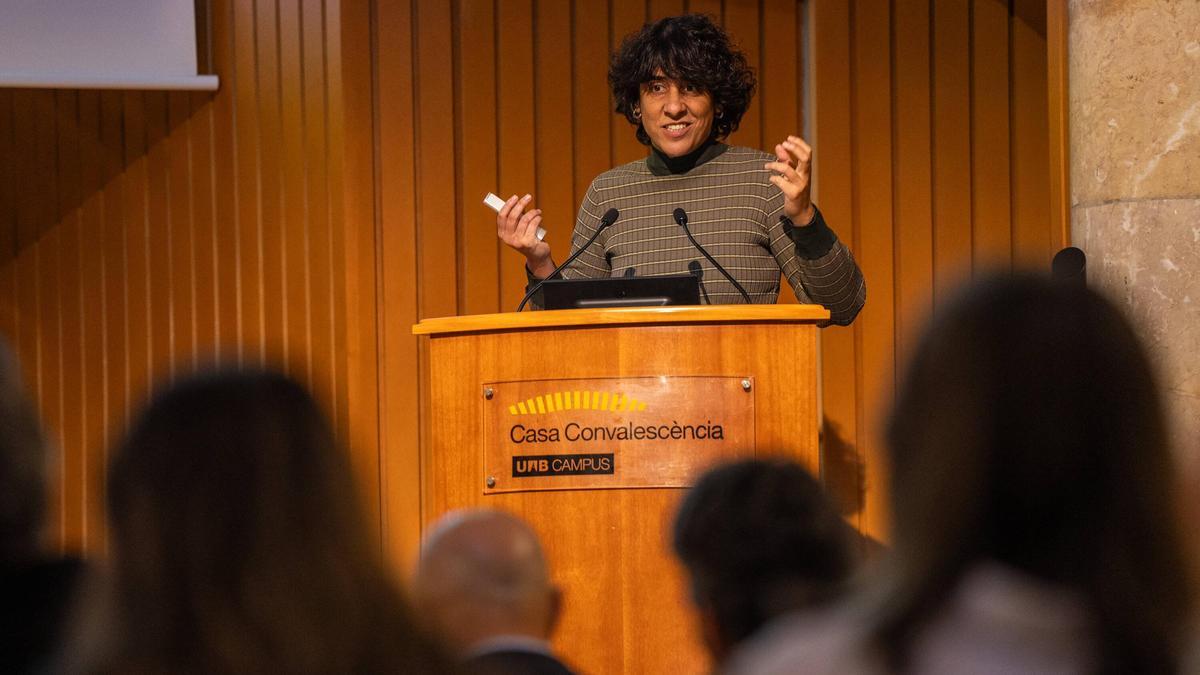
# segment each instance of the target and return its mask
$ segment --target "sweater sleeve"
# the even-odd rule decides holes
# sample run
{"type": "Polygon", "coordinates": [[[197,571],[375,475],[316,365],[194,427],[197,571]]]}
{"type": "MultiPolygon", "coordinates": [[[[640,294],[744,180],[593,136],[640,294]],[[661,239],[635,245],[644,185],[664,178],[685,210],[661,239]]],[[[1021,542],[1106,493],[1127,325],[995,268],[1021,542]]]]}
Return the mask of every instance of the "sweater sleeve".
{"type": "Polygon", "coordinates": [[[798,297],[825,306],[831,313],[831,324],[849,325],[865,304],[866,295],[865,280],[850,251],[827,225],[820,211],[814,206],[814,220],[806,227],[798,227],[782,213],[782,201],[768,216],[768,233],[771,250],[785,277],[798,297]]]}

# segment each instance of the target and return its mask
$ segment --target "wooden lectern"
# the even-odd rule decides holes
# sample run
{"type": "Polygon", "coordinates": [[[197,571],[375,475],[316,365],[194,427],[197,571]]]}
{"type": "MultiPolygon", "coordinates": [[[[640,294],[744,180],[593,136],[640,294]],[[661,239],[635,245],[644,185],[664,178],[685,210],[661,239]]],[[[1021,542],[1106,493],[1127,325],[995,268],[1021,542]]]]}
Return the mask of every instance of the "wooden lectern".
{"type": "Polygon", "coordinates": [[[428,351],[429,432],[422,450],[421,497],[423,528],[450,509],[481,506],[506,509],[529,521],[542,538],[555,580],[564,589],[564,614],[555,636],[555,647],[576,667],[587,673],[703,673],[709,668],[691,613],[683,571],[671,554],[670,525],[681,493],[708,467],[721,461],[763,454],[787,455],[818,471],[817,326],[830,318],[827,309],[814,305],[756,305],[549,311],[426,319],[412,328],[428,351]]]}

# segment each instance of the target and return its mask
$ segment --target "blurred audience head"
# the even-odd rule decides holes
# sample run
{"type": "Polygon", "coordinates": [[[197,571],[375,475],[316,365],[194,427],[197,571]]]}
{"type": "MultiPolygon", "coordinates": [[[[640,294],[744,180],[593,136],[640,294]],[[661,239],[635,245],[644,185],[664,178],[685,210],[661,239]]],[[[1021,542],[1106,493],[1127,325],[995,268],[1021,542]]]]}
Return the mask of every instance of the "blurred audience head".
{"type": "Polygon", "coordinates": [[[820,605],[840,594],[855,564],[854,534],[827,499],[819,483],[800,465],[785,459],[755,460],[725,464],[706,473],[684,498],[674,523],[674,549],[688,571],[706,645],[717,662],[724,660],[732,649],[770,620],[785,613],[820,605]]]}
{"type": "Polygon", "coordinates": [[[414,595],[418,608],[456,648],[466,653],[484,641],[501,637],[522,637],[548,641],[559,617],[561,598],[559,589],[551,583],[548,567],[536,533],[521,519],[502,511],[481,509],[452,512],[436,523],[425,543],[414,582],[414,595]]]}
{"type": "Polygon", "coordinates": [[[33,405],[22,387],[17,363],[6,342],[0,339],[0,672],[41,672],[57,654],[84,567],[79,557],[57,555],[46,545],[45,514],[47,499],[49,452],[33,405]]]}
{"type": "Polygon", "coordinates": [[[0,339],[0,565],[8,566],[26,564],[41,555],[43,529],[47,496],[47,449],[33,405],[27,396],[22,384],[18,365],[7,344],[0,339]]]}
{"type": "Polygon", "coordinates": [[[326,419],[304,388],[279,374],[230,372],[203,375],[166,388],[137,419],[113,460],[109,476],[108,500],[114,574],[107,635],[100,638],[99,670],[252,673],[423,672],[433,670],[436,656],[413,624],[380,559],[360,509],[346,455],[338,448],[326,419]]]}
{"type": "Polygon", "coordinates": [[[1111,672],[1169,672],[1174,666],[1192,605],[1190,569],[1178,529],[1176,488],[1160,396],[1146,355],[1128,322],[1113,305],[1084,286],[1018,277],[986,279],[940,310],[921,341],[901,387],[887,433],[890,451],[894,552],[891,581],[874,628],[874,637],[893,667],[904,664],[911,635],[937,611],[967,569],[980,561],[994,561],[1075,593],[1094,620],[1099,661],[1111,672]]]}

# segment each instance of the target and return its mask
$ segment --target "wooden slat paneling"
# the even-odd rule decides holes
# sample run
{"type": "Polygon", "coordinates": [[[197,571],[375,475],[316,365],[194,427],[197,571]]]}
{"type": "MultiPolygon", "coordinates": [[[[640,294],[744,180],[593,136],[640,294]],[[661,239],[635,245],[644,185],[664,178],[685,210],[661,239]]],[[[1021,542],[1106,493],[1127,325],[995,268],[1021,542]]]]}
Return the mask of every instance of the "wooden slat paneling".
{"type": "Polygon", "coordinates": [[[648,0],[648,10],[649,8],[648,20],[653,21],[666,17],[678,15],[685,11],[685,4],[684,0],[648,0]]]}
{"type": "Polygon", "coordinates": [[[103,92],[101,96],[100,118],[100,134],[102,153],[99,159],[103,175],[113,177],[103,190],[104,209],[101,236],[103,269],[98,284],[103,287],[104,403],[103,409],[105,449],[102,454],[108,458],[107,446],[125,425],[130,410],[129,381],[128,301],[125,208],[124,194],[130,177],[121,170],[124,165],[124,122],[123,97],[119,92],[103,92]]]}
{"type": "MultiPolygon", "coordinates": [[[[858,222],[854,217],[853,139],[850,48],[852,35],[849,4],[837,2],[816,2],[811,5],[814,174],[814,199],[841,238],[857,252],[860,239],[858,222]]],[[[863,500],[857,417],[857,404],[860,378],[857,348],[861,322],[847,327],[828,327],[821,332],[823,432],[822,478],[846,515],[857,519],[863,500]]],[[[874,303],[873,281],[868,279],[868,304],[874,303]]]]}
{"type": "Polygon", "coordinates": [[[212,163],[209,168],[213,185],[213,220],[210,225],[215,249],[213,262],[216,348],[213,360],[224,365],[241,363],[240,248],[244,214],[248,209],[241,206],[246,193],[239,184],[243,165],[242,155],[253,151],[253,147],[244,147],[238,143],[242,113],[236,104],[239,76],[235,63],[234,7],[232,2],[214,3],[212,11],[214,69],[222,74],[222,87],[225,92],[233,91],[236,95],[215,97],[210,107],[211,121],[207,131],[212,150],[212,163]]]}
{"type": "MultiPolygon", "coordinates": [[[[83,487],[84,545],[89,554],[105,551],[105,538],[102,480],[106,466],[107,418],[106,399],[107,355],[105,347],[107,313],[106,312],[104,225],[105,208],[104,189],[83,195],[80,236],[79,282],[81,297],[79,337],[80,359],[79,381],[74,389],[79,392],[78,412],[81,428],[80,448],[84,463],[79,478],[83,487]]],[[[79,103],[81,187],[102,184],[104,178],[102,160],[105,136],[101,93],[96,92],[79,92],[79,103]]]]}
{"type": "MultiPolygon", "coordinates": [[[[812,1],[812,78],[817,199],[832,226],[851,243],[868,279],[868,306],[850,330],[828,328],[823,331],[824,479],[866,532],[885,537],[886,469],[880,435],[894,392],[895,380],[932,307],[944,301],[974,271],[1028,261],[1042,267],[1053,228],[1046,212],[1047,164],[1035,159],[1047,144],[1039,128],[1046,118],[1042,58],[1046,40],[1035,28],[1040,23],[1012,17],[1010,3],[1000,0],[963,0],[895,3],[812,1]]],[[[1039,8],[1023,0],[1020,15],[1036,18],[1039,8]]]]}
{"type": "Polygon", "coordinates": [[[190,242],[192,253],[187,262],[192,280],[189,298],[195,308],[189,322],[193,342],[192,367],[199,367],[203,362],[215,359],[219,349],[220,315],[219,295],[222,282],[217,272],[219,261],[216,220],[216,209],[217,196],[215,190],[216,159],[213,144],[214,109],[203,105],[205,97],[194,92],[187,97],[188,110],[196,110],[187,128],[187,163],[189,199],[191,208],[190,242]]]}
{"type": "MultiPolygon", "coordinates": [[[[335,420],[346,420],[338,435],[349,444],[355,471],[363,488],[363,503],[374,522],[390,534],[389,540],[403,540],[402,530],[412,518],[398,518],[395,524],[386,522],[391,511],[382,499],[389,477],[387,452],[380,452],[381,392],[379,385],[382,371],[378,342],[382,325],[377,301],[380,291],[378,238],[381,234],[378,183],[382,165],[374,150],[383,108],[379,93],[382,77],[376,78],[372,61],[376,48],[372,9],[367,3],[348,3],[341,7],[331,3],[323,8],[324,42],[330,65],[325,72],[327,84],[330,224],[330,261],[346,261],[344,270],[335,270],[332,280],[333,342],[335,352],[343,344],[348,356],[345,377],[339,377],[336,368],[331,374],[335,379],[335,420]]],[[[417,539],[416,529],[411,530],[411,540],[417,539]]]]}
{"type": "Polygon", "coordinates": [[[168,94],[166,101],[166,125],[170,134],[165,144],[167,152],[167,195],[171,205],[167,220],[168,226],[167,249],[164,262],[168,267],[169,275],[167,305],[168,320],[169,359],[165,368],[173,378],[193,371],[197,360],[196,301],[196,268],[194,200],[194,178],[191,173],[191,114],[189,94],[182,92],[168,94]]]}
{"type": "MultiPolygon", "coordinates": [[[[10,259],[16,255],[16,245],[14,234],[17,230],[17,181],[18,167],[15,161],[0,162],[0,255],[4,261],[10,259]]],[[[0,90],[0,158],[13,158],[17,157],[16,150],[14,106],[14,90],[0,90]]]]}
{"type": "Polygon", "coordinates": [[[940,0],[934,3],[932,24],[933,74],[933,188],[934,198],[933,229],[934,267],[933,290],[935,304],[943,302],[957,285],[969,276],[972,254],[972,209],[970,95],[970,0],[940,0]]]}
{"type": "Polygon", "coordinates": [[[610,26],[609,6],[605,3],[575,3],[572,34],[574,64],[572,81],[574,124],[572,131],[574,142],[574,183],[573,208],[577,207],[593,178],[610,167],[609,160],[612,153],[612,139],[609,132],[611,120],[616,117],[612,112],[613,103],[607,87],[587,86],[586,83],[606,82],[609,59],[609,40],[607,31],[596,28],[610,26]]]}
{"type": "Polygon", "coordinates": [[[148,92],[144,95],[147,151],[146,174],[147,185],[145,194],[148,207],[145,228],[145,254],[148,267],[145,311],[149,336],[147,381],[151,391],[172,376],[176,357],[176,343],[173,337],[172,296],[173,284],[177,281],[184,282],[180,271],[172,270],[171,249],[182,215],[174,206],[176,200],[171,193],[171,153],[169,148],[167,94],[163,92],[148,92]]]}
{"type": "Polygon", "coordinates": [[[125,258],[118,271],[125,274],[126,322],[125,344],[127,362],[125,395],[131,414],[147,392],[147,384],[151,379],[150,346],[150,292],[148,254],[149,249],[148,232],[150,226],[148,209],[149,195],[149,182],[147,174],[146,94],[141,92],[125,93],[124,108],[124,128],[125,157],[128,164],[121,197],[123,201],[125,258]]]}
{"type": "Polygon", "coordinates": [[[902,360],[912,353],[915,339],[926,320],[932,304],[933,278],[932,177],[931,46],[930,3],[926,0],[909,0],[895,5],[893,28],[895,123],[894,181],[895,218],[896,354],[902,360]]]}
{"type": "Polygon", "coordinates": [[[1046,0],[1047,105],[1048,109],[1049,189],[1050,219],[1054,226],[1053,247],[1057,249],[1071,244],[1070,227],[1069,124],[1068,41],[1068,4],[1062,0],[1046,0]]]}
{"type": "Polygon", "coordinates": [[[971,123],[972,145],[971,155],[973,235],[973,265],[980,270],[1008,268],[1011,264],[1012,244],[1010,174],[1009,41],[1008,2],[999,0],[973,0],[971,23],[971,123]]]}
{"type": "Polygon", "coordinates": [[[717,21],[719,26],[723,20],[723,15],[722,0],[687,0],[687,11],[693,13],[706,14],[717,21]]]}
{"type": "MultiPolygon", "coordinates": [[[[533,70],[534,45],[532,3],[528,0],[498,0],[496,7],[497,17],[497,55],[495,66],[497,70],[498,100],[497,118],[499,169],[499,190],[495,193],[506,199],[513,195],[534,194],[537,185],[535,172],[536,124],[533,101],[535,96],[533,70]]],[[[526,283],[523,257],[502,250],[500,257],[500,305],[502,309],[513,308],[523,295],[526,283]]],[[[543,221],[549,235],[553,230],[555,240],[566,237],[567,242],[574,223],[573,219],[563,222],[543,221]]],[[[565,252],[559,251],[560,261],[565,252]]]]}
{"type": "Polygon", "coordinates": [[[305,129],[305,110],[301,93],[305,83],[303,57],[304,38],[301,21],[301,0],[287,0],[278,3],[279,65],[279,102],[281,114],[282,168],[281,174],[282,238],[280,268],[284,302],[279,303],[282,309],[282,359],[289,374],[312,387],[310,313],[309,298],[312,274],[310,237],[313,230],[306,190],[306,158],[309,154],[305,129]]]}
{"type": "Polygon", "coordinates": [[[259,151],[259,191],[258,200],[259,234],[257,243],[260,268],[258,289],[260,305],[259,319],[263,337],[264,360],[279,367],[286,365],[287,347],[286,333],[283,329],[286,315],[284,297],[288,230],[284,227],[285,205],[288,195],[284,192],[283,173],[287,143],[284,137],[280,66],[280,53],[286,40],[281,36],[279,20],[280,6],[289,0],[255,3],[255,20],[256,76],[255,87],[257,100],[259,151]]]}
{"type": "MultiPolygon", "coordinates": [[[[380,340],[382,346],[380,374],[381,383],[405,383],[401,387],[381,386],[380,415],[381,437],[384,441],[381,466],[381,496],[386,534],[384,549],[401,561],[412,555],[417,545],[418,527],[413,516],[420,513],[419,474],[420,404],[419,387],[420,360],[415,339],[409,334],[409,327],[419,319],[421,293],[418,270],[422,252],[418,249],[416,159],[417,150],[414,45],[416,23],[411,2],[379,4],[376,37],[380,59],[378,74],[377,147],[391,149],[378,155],[378,186],[388,186],[379,192],[380,294],[387,311],[381,315],[380,340]]],[[[436,226],[453,229],[452,224],[442,221],[436,226]]],[[[449,155],[447,147],[438,150],[449,155]]]]}
{"type": "Polygon", "coordinates": [[[546,240],[562,261],[570,247],[572,226],[578,204],[574,194],[573,173],[574,169],[572,51],[571,41],[556,37],[571,34],[571,4],[566,2],[553,3],[537,2],[534,20],[536,28],[533,81],[535,85],[534,112],[538,132],[534,138],[535,150],[536,184],[534,206],[543,210],[544,222],[558,225],[549,229],[546,240]]]}
{"type": "Polygon", "coordinates": [[[1010,18],[1010,110],[1011,180],[1011,216],[1013,231],[1013,256],[1015,264],[1025,267],[1047,268],[1060,237],[1056,227],[1047,227],[1050,217],[1050,165],[1047,158],[1049,143],[1049,124],[1047,92],[1047,59],[1046,36],[1037,32],[1038,28],[1021,18],[1045,13],[1044,4],[1038,0],[1013,0],[1014,13],[1010,18]]]}
{"type": "MultiPolygon", "coordinates": [[[[612,51],[616,51],[626,35],[641,28],[647,20],[645,0],[610,0],[609,42],[612,51]]],[[[610,137],[612,141],[612,155],[609,167],[624,164],[645,156],[646,148],[637,141],[634,129],[624,117],[613,113],[610,119],[610,137]]]]}
{"type": "MultiPolygon", "coordinates": [[[[38,154],[34,129],[34,120],[37,114],[34,105],[34,92],[27,90],[13,91],[12,130],[12,150],[14,157],[24,159],[15,172],[15,236],[17,253],[26,249],[37,237],[36,216],[34,212],[37,200],[28,195],[40,195],[40,199],[54,199],[48,188],[38,183],[45,180],[44,167],[38,154]]],[[[13,161],[14,168],[19,165],[13,161]]]]}
{"type": "MultiPolygon", "coordinates": [[[[56,102],[57,172],[60,186],[58,203],[54,212],[65,214],[54,232],[58,237],[58,276],[54,283],[57,290],[57,313],[53,334],[58,338],[57,357],[53,362],[57,371],[58,397],[49,407],[57,407],[57,422],[52,428],[57,430],[59,447],[82,448],[85,414],[81,392],[81,381],[70,381],[85,374],[82,353],[84,338],[81,318],[82,306],[81,253],[80,243],[82,214],[78,206],[82,201],[82,169],[80,160],[79,91],[56,91],[56,102]]],[[[73,452],[60,457],[63,480],[60,496],[63,515],[63,546],[70,550],[87,550],[86,514],[87,492],[87,452],[73,452]]]]}
{"type": "MultiPolygon", "coordinates": [[[[761,146],[764,151],[773,153],[774,145],[782,142],[790,135],[804,136],[802,107],[803,103],[802,51],[804,44],[799,37],[803,35],[801,6],[793,0],[765,0],[762,5],[763,10],[761,36],[763,46],[761,79],[771,85],[764,88],[761,95],[763,128],[761,146]]],[[[793,304],[798,301],[789,283],[781,281],[779,302],[793,304]]]]}
{"type": "Polygon", "coordinates": [[[306,219],[303,258],[306,262],[304,307],[307,320],[307,338],[303,341],[308,357],[306,368],[314,389],[321,400],[330,401],[335,425],[341,425],[338,386],[344,379],[344,375],[339,379],[338,363],[341,356],[334,327],[340,320],[337,314],[346,307],[334,285],[334,276],[341,277],[343,266],[339,245],[335,244],[330,195],[328,81],[326,70],[327,46],[325,41],[324,6],[320,0],[305,0],[300,6],[302,39],[300,64],[302,81],[304,185],[303,190],[306,219]]]}
{"type": "Polygon", "coordinates": [[[261,362],[264,356],[264,332],[261,247],[262,233],[261,210],[262,181],[260,161],[265,143],[258,118],[260,95],[257,82],[256,18],[253,4],[229,0],[232,8],[231,35],[234,61],[227,89],[234,88],[234,144],[235,171],[233,185],[237,209],[233,276],[237,289],[237,364],[251,364],[261,362]]]}
{"type": "MultiPolygon", "coordinates": [[[[213,65],[222,78],[222,89],[214,94],[6,90],[0,93],[0,163],[7,167],[0,197],[0,326],[16,347],[28,384],[60,453],[50,519],[55,542],[62,550],[102,552],[106,547],[102,518],[104,464],[130,413],[140,407],[151,386],[213,361],[252,366],[287,357],[293,374],[312,383],[330,410],[341,410],[343,438],[347,404],[346,370],[352,356],[339,346],[346,332],[344,238],[335,231],[331,193],[343,190],[329,170],[330,102],[343,100],[341,90],[333,91],[327,72],[340,70],[340,42],[327,51],[326,4],[320,0],[264,2],[213,1],[213,65]]],[[[372,518],[379,518],[377,433],[366,433],[366,475],[372,518]]]]}
{"type": "MultiPolygon", "coordinates": [[[[1047,204],[1062,204],[1043,163],[1051,131],[1040,112],[1048,103],[1040,24],[1015,18],[1007,1],[676,0],[549,3],[530,0],[477,0],[350,3],[337,0],[213,0],[212,61],[223,85],[218,93],[0,91],[0,156],[0,229],[0,324],[17,348],[31,390],[63,450],[61,490],[55,492],[54,525],[60,546],[102,551],[100,469],[118,432],[153,383],[211,360],[249,365],[280,361],[319,393],[351,448],[370,514],[380,523],[383,547],[402,564],[417,550],[420,512],[421,356],[409,329],[417,317],[510,309],[525,288],[522,258],[495,242],[492,215],[478,203],[484,192],[536,194],[558,259],[564,258],[578,201],[597,172],[646,155],[627,122],[613,114],[605,77],[610,50],[648,18],[687,9],[717,15],[759,68],[760,92],[734,142],[770,150],[782,135],[801,131],[810,113],[817,203],[868,274],[868,307],[854,326],[822,331],[823,475],[849,515],[872,534],[884,534],[884,467],[877,433],[891,402],[898,368],[929,305],[942,302],[959,280],[985,265],[1043,261],[1056,245],[1047,204]]],[[[620,632],[641,629],[623,616],[620,632]]],[[[1019,0],[1022,16],[1037,9],[1019,0]]]]}
{"type": "MultiPolygon", "coordinates": [[[[763,111],[765,99],[773,97],[772,89],[761,81],[764,74],[763,55],[766,50],[761,44],[761,38],[764,28],[761,22],[760,4],[758,0],[725,0],[724,28],[735,45],[743,51],[749,64],[759,76],[760,82],[755,96],[741,121],[739,129],[730,136],[729,141],[734,144],[755,148],[763,148],[767,142],[773,147],[775,141],[763,138],[763,111]]],[[[783,83],[785,89],[793,80],[789,79],[783,83]]],[[[798,36],[792,35],[791,42],[798,42],[798,36]]]]}
{"type": "MultiPolygon", "coordinates": [[[[62,352],[62,316],[60,267],[62,228],[51,228],[39,239],[35,302],[38,309],[38,350],[37,369],[38,391],[37,402],[47,429],[47,438],[53,447],[64,448],[64,422],[62,352]]],[[[60,551],[79,550],[81,534],[76,508],[81,491],[78,482],[68,479],[76,475],[74,469],[79,463],[79,454],[65,452],[52,463],[57,480],[57,496],[48,514],[49,522],[59,531],[58,546],[60,551]]]]}
{"type": "Polygon", "coordinates": [[[417,271],[425,283],[418,282],[420,318],[452,315],[457,312],[457,224],[452,218],[456,197],[454,157],[454,93],[453,78],[448,70],[452,63],[447,56],[452,54],[452,32],[450,4],[442,0],[418,0],[415,5],[416,75],[417,79],[415,132],[417,136],[416,143],[417,220],[419,257],[417,271]]]}
{"type": "MultiPolygon", "coordinates": [[[[857,347],[861,365],[858,427],[859,451],[865,463],[865,490],[869,496],[881,492],[884,479],[880,432],[887,413],[894,385],[895,351],[894,220],[892,153],[893,146],[891,97],[893,93],[890,59],[879,57],[890,53],[890,6],[886,0],[857,0],[852,11],[852,27],[855,32],[852,52],[854,97],[852,118],[856,128],[853,149],[855,192],[855,219],[861,223],[855,254],[870,286],[870,300],[857,320],[861,325],[857,347]]],[[[881,502],[870,499],[864,504],[861,525],[867,532],[884,533],[886,515],[881,502]]]]}
{"type": "Polygon", "coordinates": [[[498,191],[497,85],[496,70],[479,64],[481,54],[494,64],[496,56],[495,5],[492,0],[457,0],[458,28],[454,51],[456,83],[456,108],[459,119],[455,141],[456,176],[460,177],[462,187],[458,192],[457,219],[462,225],[460,248],[460,263],[459,308],[464,313],[493,313],[501,310],[499,286],[492,281],[499,278],[500,245],[496,235],[495,214],[481,203],[485,194],[498,191]]]}

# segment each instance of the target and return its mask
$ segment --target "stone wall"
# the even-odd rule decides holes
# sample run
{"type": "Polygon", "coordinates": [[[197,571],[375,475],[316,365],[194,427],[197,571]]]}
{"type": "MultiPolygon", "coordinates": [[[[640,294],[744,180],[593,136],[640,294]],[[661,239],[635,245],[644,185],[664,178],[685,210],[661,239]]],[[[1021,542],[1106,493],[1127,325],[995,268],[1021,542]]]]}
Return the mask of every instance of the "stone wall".
{"type": "Polygon", "coordinates": [[[1070,0],[1069,10],[1072,242],[1088,254],[1090,284],[1109,293],[1129,310],[1156,362],[1171,416],[1175,447],[1192,461],[1200,461],[1200,0],[1070,0]]]}

